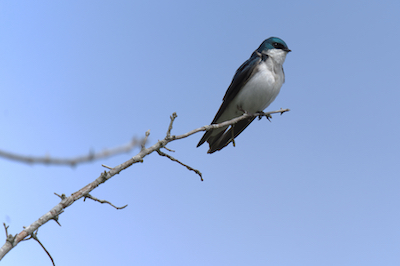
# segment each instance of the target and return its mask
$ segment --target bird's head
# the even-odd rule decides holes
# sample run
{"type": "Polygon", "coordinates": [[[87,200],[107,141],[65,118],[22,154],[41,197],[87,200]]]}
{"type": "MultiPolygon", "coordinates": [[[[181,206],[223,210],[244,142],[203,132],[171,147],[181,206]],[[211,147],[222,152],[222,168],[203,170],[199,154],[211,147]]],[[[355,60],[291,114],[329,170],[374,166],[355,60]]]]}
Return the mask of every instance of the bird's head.
{"type": "Polygon", "coordinates": [[[267,39],[263,41],[263,42],[257,50],[259,53],[264,52],[267,50],[277,49],[282,50],[286,52],[290,52],[291,51],[288,47],[286,43],[281,39],[277,37],[271,37],[267,39]]]}
{"type": "Polygon", "coordinates": [[[282,39],[275,37],[271,37],[265,40],[264,40],[257,50],[257,52],[268,55],[269,56],[273,58],[278,64],[282,65],[285,60],[287,53],[291,52],[287,45],[282,39]]]}

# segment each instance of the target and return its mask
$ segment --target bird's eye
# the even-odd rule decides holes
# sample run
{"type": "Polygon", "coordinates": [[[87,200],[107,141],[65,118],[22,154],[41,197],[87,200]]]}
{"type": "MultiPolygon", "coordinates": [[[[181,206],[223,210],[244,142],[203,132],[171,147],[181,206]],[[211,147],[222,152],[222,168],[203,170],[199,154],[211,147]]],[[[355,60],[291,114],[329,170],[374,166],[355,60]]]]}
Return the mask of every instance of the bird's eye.
{"type": "Polygon", "coordinates": [[[280,43],[274,42],[273,45],[274,48],[279,49],[283,49],[284,47],[284,45],[280,43]]]}

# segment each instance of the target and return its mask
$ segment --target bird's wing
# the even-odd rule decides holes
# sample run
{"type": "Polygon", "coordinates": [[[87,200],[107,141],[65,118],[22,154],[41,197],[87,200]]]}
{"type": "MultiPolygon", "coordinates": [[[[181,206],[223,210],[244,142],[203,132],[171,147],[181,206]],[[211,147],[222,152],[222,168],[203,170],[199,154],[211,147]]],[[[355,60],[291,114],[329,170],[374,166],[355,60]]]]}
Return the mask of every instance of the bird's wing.
{"type": "Polygon", "coordinates": [[[245,61],[237,70],[233,78],[231,83],[226,92],[223,98],[223,102],[218,111],[212,123],[215,123],[220,117],[226,109],[230,102],[235,98],[239,91],[243,88],[253,75],[257,72],[258,68],[257,68],[262,59],[262,54],[255,51],[248,60],[245,61]]]}
{"type": "Polygon", "coordinates": [[[232,126],[226,133],[222,132],[217,136],[213,142],[209,141],[210,147],[207,153],[213,153],[216,151],[220,150],[226,146],[244,130],[255,118],[256,117],[250,117],[250,118],[240,121],[232,126]]]}
{"type": "MultiPolygon", "coordinates": [[[[237,70],[233,78],[231,83],[226,92],[223,98],[223,102],[220,107],[211,124],[215,124],[221,116],[225,111],[228,106],[236,96],[241,89],[245,86],[248,81],[257,71],[257,67],[262,60],[264,55],[256,51],[255,51],[248,60],[245,61],[237,70]]],[[[217,140],[223,133],[227,127],[217,135],[210,138],[212,134],[213,130],[207,131],[199,142],[197,146],[198,147],[208,140],[211,146],[213,142],[217,140]]]]}

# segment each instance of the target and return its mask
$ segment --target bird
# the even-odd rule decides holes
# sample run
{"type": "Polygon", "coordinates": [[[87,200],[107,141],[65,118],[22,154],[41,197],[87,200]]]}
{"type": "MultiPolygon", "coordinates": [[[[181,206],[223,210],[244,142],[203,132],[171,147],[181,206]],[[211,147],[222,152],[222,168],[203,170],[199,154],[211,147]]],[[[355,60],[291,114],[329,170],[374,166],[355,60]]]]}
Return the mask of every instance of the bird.
{"type": "MultiPolygon", "coordinates": [[[[264,40],[258,48],[252,54],[237,70],[223,98],[223,101],[211,124],[216,124],[224,122],[240,116],[245,113],[252,114],[261,112],[273,102],[279,93],[282,85],[285,81],[285,76],[283,68],[283,64],[287,55],[291,51],[283,40],[277,37],[271,37],[264,40]]],[[[206,152],[210,154],[222,149],[235,139],[256,117],[250,117],[233,125],[206,131],[197,145],[197,148],[207,141],[210,149],[206,152]]]]}

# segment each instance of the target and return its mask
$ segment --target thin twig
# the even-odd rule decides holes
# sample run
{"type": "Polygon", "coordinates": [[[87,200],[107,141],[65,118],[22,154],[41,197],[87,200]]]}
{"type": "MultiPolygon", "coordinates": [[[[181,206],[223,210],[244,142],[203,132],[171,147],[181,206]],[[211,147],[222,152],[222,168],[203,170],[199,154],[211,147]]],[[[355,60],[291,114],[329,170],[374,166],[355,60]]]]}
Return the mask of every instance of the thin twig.
{"type": "Polygon", "coordinates": [[[60,198],[62,199],[60,200],[63,200],[67,197],[65,196],[67,195],[63,194],[60,195],[54,192],[54,194],[60,198]]]}
{"type": "Polygon", "coordinates": [[[6,226],[5,222],[4,224],[3,222],[4,229],[5,227],[6,238],[8,238],[8,227],[10,226],[6,226]]]}
{"type": "Polygon", "coordinates": [[[166,147],[162,147],[168,151],[173,152],[175,152],[175,150],[170,149],[166,147]]]}
{"type": "Polygon", "coordinates": [[[172,128],[174,120],[177,118],[177,115],[175,111],[172,115],[171,117],[170,115],[170,120],[171,120],[168,128],[166,136],[167,136],[168,139],[170,137],[170,135],[172,128]]]}
{"type": "Polygon", "coordinates": [[[11,235],[13,234],[8,234],[8,228],[10,227],[5,225],[7,224],[3,223],[4,229],[5,227],[6,239],[6,245],[8,241],[9,244],[13,244],[13,242],[16,236],[11,235]]]}
{"type": "Polygon", "coordinates": [[[108,169],[112,169],[112,167],[102,164],[102,166],[108,169]]]}
{"type": "Polygon", "coordinates": [[[150,134],[150,130],[151,129],[147,130],[145,134],[145,138],[143,140],[141,144],[141,150],[145,149],[145,145],[150,134]]]}
{"type": "Polygon", "coordinates": [[[89,198],[95,201],[99,202],[103,204],[105,203],[110,205],[116,209],[123,209],[129,205],[126,205],[121,207],[117,207],[111,203],[105,200],[101,200],[94,197],[89,194],[87,194],[84,196],[84,200],[85,202],[86,198],[89,198]]]}
{"type": "Polygon", "coordinates": [[[32,233],[31,237],[38,242],[47,254],[51,260],[53,265],[54,266],[55,266],[55,265],[54,261],[52,257],[45,247],[44,246],[40,241],[37,236],[37,234],[38,230],[35,231],[37,232],[32,233]]]}
{"type": "Polygon", "coordinates": [[[162,152],[159,150],[157,150],[157,152],[160,156],[164,156],[175,162],[176,162],[182,165],[183,166],[184,166],[189,170],[193,171],[200,176],[201,181],[203,181],[202,174],[199,170],[193,168],[183,163],[171,156],[167,154],[162,152]]]}

